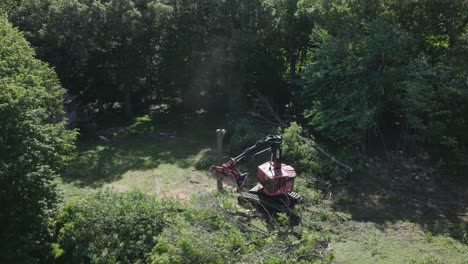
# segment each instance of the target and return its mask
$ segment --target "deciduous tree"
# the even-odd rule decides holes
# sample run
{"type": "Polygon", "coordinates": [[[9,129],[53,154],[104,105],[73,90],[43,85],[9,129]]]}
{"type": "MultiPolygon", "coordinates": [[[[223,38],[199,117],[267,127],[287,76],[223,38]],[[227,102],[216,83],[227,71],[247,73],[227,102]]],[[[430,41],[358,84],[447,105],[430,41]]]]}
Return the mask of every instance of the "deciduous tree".
{"type": "Polygon", "coordinates": [[[19,262],[32,263],[44,257],[49,253],[51,232],[49,224],[50,219],[54,212],[58,199],[58,195],[54,182],[54,177],[67,159],[68,155],[73,148],[74,132],[65,130],[64,123],[55,121],[62,113],[62,97],[64,90],[60,85],[54,71],[46,64],[34,58],[34,51],[18,30],[12,27],[5,17],[0,17],[0,180],[0,244],[0,262],[7,263],[19,262]]]}

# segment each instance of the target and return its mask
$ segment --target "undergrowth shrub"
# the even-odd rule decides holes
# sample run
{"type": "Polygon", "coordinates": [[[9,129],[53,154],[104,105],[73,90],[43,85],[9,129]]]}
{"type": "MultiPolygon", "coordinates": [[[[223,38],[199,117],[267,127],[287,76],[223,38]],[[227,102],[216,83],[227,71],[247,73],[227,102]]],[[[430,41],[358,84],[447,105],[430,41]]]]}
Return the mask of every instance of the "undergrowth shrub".
{"type": "Polygon", "coordinates": [[[97,193],[80,200],[72,202],[65,206],[55,223],[58,233],[57,241],[60,249],[56,251],[58,260],[63,263],[136,263],[144,261],[146,253],[150,252],[155,244],[154,239],[164,228],[166,215],[180,211],[180,205],[172,201],[160,202],[154,197],[146,195],[138,191],[119,193],[107,190],[97,193]]]}
{"type": "Polygon", "coordinates": [[[196,196],[188,203],[181,203],[171,199],[161,200],[137,191],[122,193],[106,190],[67,204],[56,220],[57,242],[54,247],[57,262],[64,263],[251,263],[255,262],[274,263],[310,263],[320,261],[317,252],[322,252],[325,257],[333,255],[322,246],[329,241],[328,234],[317,229],[308,222],[295,228],[295,236],[287,225],[272,228],[265,225],[258,216],[240,211],[233,193],[218,194],[206,193],[196,196]]]}
{"type": "Polygon", "coordinates": [[[303,128],[295,122],[292,122],[289,127],[280,131],[283,139],[283,159],[294,167],[300,174],[300,176],[306,178],[307,180],[322,179],[336,181],[342,180],[342,175],[338,172],[337,167],[329,157],[321,157],[314,147],[318,144],[312,139],[303,137],[303,128]]]}
{"type": "Polygon", "coordinates": [[[192,215],[188,217],[177,216],[172,220],[170,225],[155,239],[156,245],[153,250],[150,258],[152,263],[165,263],[169,264],[176,263],[225,263],[237,259],[241,256],[242,251],[245,240],[239,229],[225,221],[221,215],[217,215],[212,212],[203,212],[198,215],[192,215]],[[228,256],[229,260],[225,260],[228,256]]]}
{"type": "Polygon", "coordinates": [[[268,227],[256,217],[250,214],[239,211],[236,200],[236,194],[227,192],[222,194],[205,193],[194,197],[190,204],[191,209],[174,217],[159,236],[155,239],[156,245],[152,251],[150,259],[152,263],[322,263],[316,252],[323,252],[324,259],[329,259],[333,255],[322,246],[329,242],[329,234],[318,230],[309,224],[297,226],[294,235],[288,225],[272,227],[268,227]]]}

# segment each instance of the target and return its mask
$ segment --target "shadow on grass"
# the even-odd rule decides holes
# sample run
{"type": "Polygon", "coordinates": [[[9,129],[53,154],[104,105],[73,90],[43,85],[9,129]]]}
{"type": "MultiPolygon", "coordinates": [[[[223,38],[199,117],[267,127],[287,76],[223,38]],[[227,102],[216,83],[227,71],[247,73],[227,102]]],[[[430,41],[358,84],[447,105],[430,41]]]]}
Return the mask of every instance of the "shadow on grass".
{"type": "Polygon", "coordinates": [[[196,166],[194,158],[202,151],[213,146],[215,142],[215,129],[213,124],[204,124],[196,120],[172,118],[171,123],[165,121],[162,125],[160,120],[145,116],[136,119],[134,123],[126,128],[121,135],[114,136],[109,142],[94,140],[80,143],[75,158],[62,174],[62,178],[65,183],[70,183],[78,187],[98,188],[107,183],[118,181],[127,172],[133,170],[146,170],[156,168],[162,164],[175,164],[179,167],[185,169],[196,166]]]}
{"type": "Polygon", "coordinates": [[[403,166],[399,164],[387,168],[380,168],[376,171],[352,176],[352,180],[345,185],[335,187],[333,191],[336,195],[333,206],[335,210],[351,213],[352,220],[376,223],[382,230],[386,228],[388,223],[394,223],[398,221],[407,221],[419,224],[428,235],[446,235],[466,243],[468,239],[468,224],[466,191],[462,188],[457,189],[441,180],[441,176],[433,175],[426,170],[416,166],[403,166]]]}

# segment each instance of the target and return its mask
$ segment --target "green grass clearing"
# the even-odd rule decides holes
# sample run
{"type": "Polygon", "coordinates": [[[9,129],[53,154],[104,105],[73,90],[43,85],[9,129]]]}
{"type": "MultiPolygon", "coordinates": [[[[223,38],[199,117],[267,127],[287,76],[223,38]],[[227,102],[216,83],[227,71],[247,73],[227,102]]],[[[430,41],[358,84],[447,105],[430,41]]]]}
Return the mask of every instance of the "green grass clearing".
{"type": "Polygon", "coordinates": [[[339,263],[467,263],[468,257],[468,247],[464,244],[450,237],[441,235],[433,236],[428,236],[419,225],[408,222],[399,222],[383,226],[370,222],[349,221],[340,226],[337,230],[337,234],[333,238],[331,246],[333,248],[336,259],[339,263]]]}
{"type": "Polygon", "coordinates": [[[191,195],[200,191],[211,190],[216,186],[215,180],[208,176],[209,164],[213,161],[211,150],[215,141],[215,130],[204,129],[200,131],[194,122],[192,127],[184,127],[180,125],[180,130],[170,130],[171,134],[175,132],[175,136],[163,136],[170,131],[166,128],[157,129],[150,118],[144,117],[139,119],[127,129],[117,132],[115,136],[108,142],[100,140],[93,140],[80,143],[76,157],[58,181],[66,199],[102,188],[110,188],[122,191],[126,191],[135,188],[139,189],[149,194],[168,195],[185,199],[191,195]]]}
{"type": "MultiPolygon", "coordinates": [[[[212,192],[216,187],[216,181],[209,176],[207,170],[214,161],[213,150],[216,141],[215,134],[216,125],[197,120],[179,119],[155,120],[145,115],[120,131],[108,142],[94,139],[79,143],[76,157],[58,181],[59,187],[63,190],[66,200],[82,196],[102,188],[110,188],[120,191],[126,191],[136,188],[153,195],[176,197],[185,200],[200,192],[212,192]],[[175,138],[160,136],[159,132],[176,132],[175,138]]],[[[316,210],[325,216],[310,220],[331,231],[331,247],[337,263],[468,263],[468,245],[460,239],[454,239],[456,233],[466,230],[465,222],[453,223],[446,219],[430,218],[440,213],[445,213],[442,203],[433,205],[432,210],[425,213],[425,200],[418,199],[422,195],[407,197],[389,189],[400,187],[387,177],[376,175],[358,175],[352,186],[343,188],[338,192],[334,192],[333,201],[317,206],[316,210]],[[417,215],[417,211],[424,212],[417,215]]],[[[406,189],[405,193],[413,194],[406,189]]]]}

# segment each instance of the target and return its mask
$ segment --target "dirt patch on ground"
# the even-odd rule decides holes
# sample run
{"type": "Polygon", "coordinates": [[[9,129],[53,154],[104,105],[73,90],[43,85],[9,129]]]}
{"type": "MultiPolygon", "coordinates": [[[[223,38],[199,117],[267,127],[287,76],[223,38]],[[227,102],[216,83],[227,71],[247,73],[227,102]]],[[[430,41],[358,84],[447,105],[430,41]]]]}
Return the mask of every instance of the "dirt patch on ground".
{"type": "Polygon", "coordinates": [[[398,225],[400,226],[395,226],[386,229],[390,234],[403,240],[408,241],[421,241],[425,236],[424,232],[421,231],[423,230],[418,229],[413,226],[404,226],[398,225]]]}
{"type": "Polygon", "coordinates": [[[181,190],[172,190],[169,192],[169,196],[183,200],[187,201],[190,200],[190,195],[185,192],[181,190]]]}

